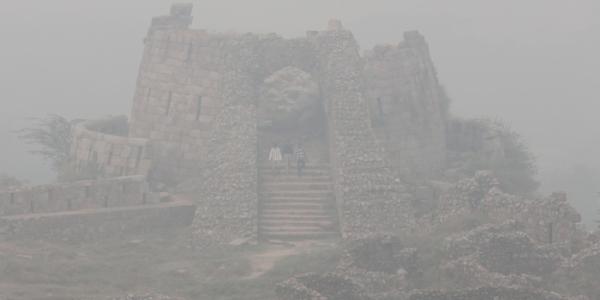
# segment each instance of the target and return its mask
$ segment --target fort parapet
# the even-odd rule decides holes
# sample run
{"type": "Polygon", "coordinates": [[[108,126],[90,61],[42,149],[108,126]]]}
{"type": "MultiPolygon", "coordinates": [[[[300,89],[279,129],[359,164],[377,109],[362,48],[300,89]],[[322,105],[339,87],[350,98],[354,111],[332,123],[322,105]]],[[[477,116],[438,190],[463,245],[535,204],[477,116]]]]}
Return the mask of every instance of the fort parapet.
{"type": "MultiPolygon", "coordinates": [[[[126,136],[127,129],[123,134],[104,132],[97,126],[97,122],[92,122],[88,121],[77,125],[73,130],[72,136],[73,140],[71,152],[72,159],[75,170],[80,173],[93,172],[109,177],[140,175],[148,174],[152,163],[152,154],[149,140],[144,138],[134,138],[126,136]]],[[[108,124],[114,120],[102,120],[108,124]]]]}
{"type": "Polygon", "coordinates": [[[128,176],[97,180],[88,180],[69,183],[26,187],[4,191],[0,191],[0,217],[19,215],[49,213],[63,212],[107,208],[134,206],[157,203],[159,199],[150,192],[144,176],[128,176]]]}

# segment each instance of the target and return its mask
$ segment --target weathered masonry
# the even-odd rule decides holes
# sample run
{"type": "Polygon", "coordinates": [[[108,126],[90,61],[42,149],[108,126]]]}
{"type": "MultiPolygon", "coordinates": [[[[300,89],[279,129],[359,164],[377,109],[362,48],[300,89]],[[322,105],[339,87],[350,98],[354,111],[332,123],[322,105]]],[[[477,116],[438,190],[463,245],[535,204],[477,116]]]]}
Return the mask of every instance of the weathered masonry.
{"type": "MultiPolygon", "coordinates": [[[[275,143],[302,143],[306,149],[310,166],[329,171],[331,197],[318,198],[334,202],[333,219],[324,222],[344,235],[396,229],[411,221],[410,213],[404,202],[405,189],[401,183],[405,177],[430,177],[440,172],[445,165],[446,98],[438,82],[426,41],[418,32],[408,32],[400,44],[377,47],[361,57],[359,47],[351,32],[345,29],[339,21],[331,21],[324,31],[309,31],[305,37],[288,39],[272,34],[222,34],[190,29],[192,5],[173,5],[170,15],[154,18],[147,35],[129,122],[128,138],[124,140],[107,139],[115,146],[103,146],[88,133],[80,132],[74,148],[80,161],[93,159],[94,144],[104,149],[104,156],[93,161],[112,174],[144,173],[156,167],[181,181],[195,177],[198,209],[195,223],[200,235],[222,242],[245,236],[256,237],[266,201],[262,170],[268,170],[267,151],[275,143]],[[106,154],[106,147],[121,148],[118,156],[106,154]]],[[[277,203],[285,211],[294,206],[277,203]]],[[[289,191],[284,190],[281,199],[288,199],[289,191]]],[[[295,206],[302,204],[302,199],[295,199],[295,206]]],[[[290,218],[286,224],[294,224],[290,218]]]]}
{"type": "Polygon", "coordinates": [[[90,180],[61,184],[43,185],[0,191],[0,217],[32,214],[53,213],[95,209],[134,206],[157,203],[158,199],[150,192],[143,176],[129,176],[98,180],[90,180]]]}
{"type": "Polygon", "coordinates": [[[22,187],[0,191],[0,239],[26,239],[80,242],[153,231],[171,227],[183,227],[192,223],[195,206],[190,201],[176,197],[169,199],[159,199],[159,195],[151,192],[144,176],[127,176],[96,180],[88,180],[58,184],[22,187]]]}

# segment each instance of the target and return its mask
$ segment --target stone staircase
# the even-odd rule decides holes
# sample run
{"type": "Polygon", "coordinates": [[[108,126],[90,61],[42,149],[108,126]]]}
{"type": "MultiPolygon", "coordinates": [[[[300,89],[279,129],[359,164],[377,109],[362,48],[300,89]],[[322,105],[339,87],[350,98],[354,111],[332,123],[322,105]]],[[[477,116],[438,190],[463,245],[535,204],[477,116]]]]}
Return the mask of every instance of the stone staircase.
{"type": "Polygon", "coordinates": [[[277,240],[311,240],[335,238],[339,237],[339,231],[337,211],[329,165],[307,165],[302,176],[298,177],[295,166],[290,167],[289,174],[283,162],[282,164],[276,166],[269,164],[265,164],[259,167],[259,220],[258,228],[259,238],[264,241],[277,240]]]}

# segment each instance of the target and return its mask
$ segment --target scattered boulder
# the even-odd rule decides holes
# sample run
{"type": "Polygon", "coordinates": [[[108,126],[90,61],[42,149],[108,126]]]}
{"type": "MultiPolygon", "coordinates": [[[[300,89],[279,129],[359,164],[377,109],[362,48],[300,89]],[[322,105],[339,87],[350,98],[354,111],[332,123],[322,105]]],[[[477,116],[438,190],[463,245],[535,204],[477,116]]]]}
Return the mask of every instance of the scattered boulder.
{"type": "Polygon", "coordinates": [[[398,255],[402,249],[402,247],[398,238],[389,236],[373,236],[368,238],[353,240],[346,248],[346,254],[342,260],[341,265],[344,267],[353,267],[367,271],[380,272],[391,274],[395,274],[402,266],[400,259],[398,255]]]}
{"type": "Polygon", "coordinates": [[[440,267],[440,276],[444,285],[459,288],[476,288],[488,286],[498,287],[517,286],[521,287],[538,288],[541,286],[542,278],[526,274],[512,274],[506,275],[499,273],[490,271],[480,264],[480,262],[473,256],[468,256],[446,263],[440,267]]]}
{"type": "Polygon", "coordinates": [[[556,285],[565,290],[574,294],[578,294],[582,293],[593,299],[600,299],[600,285],[598,284],[600,276],[600,242],[575,255],[564,263],[560,270],[556,272],[556,277],[555,279],[556,285]]]}
{"type": "Polygon", "coordinates": [[[557,294],[545,291],[526,288],[489,287],[482,287],[475,289],[470,289],[454,291],[420,291],[413,294],[409,297],[409,300],[481,300],[485,299],[496,300],[569,300],[557,294]]]}
{"type": "Polygon", "coordinates": [[[513,221],[499,225],[485,225],[468,232],[455,235],[445,239],[445,250],[449,258],[455,258],[469,256],[474,256],[480,265],[491,272],[498,273],[505,275],[516,274],[542,275],[551,273],[557,269],[562,262],[562,258],[555,248],[538,246],[526,233],[517,230],[523,227],[513,221]]]}
{"type": "Polygon", "coordinates": [[[539,198],[529,198],[508,194],[501,190],[497,180],[491,172],[481,171],[471,178],[464,179],[455,184],[449,191],[441,196],[437,210],[428,215],[422,217],[420,221],[420,229],[424,235],[427,230],[434,231],[439,228],[443,228],[456,219],[467,219],[471,216],[481,216],[480,223],[500,224],[512,220],[516,220],[523,226],[521,230],[527,234],[529,238],[538,243],[543,244],[561,245],[567,247],[571,253],[575,253],[586,247],[585,241],[589,234],[580,229],[581,216],[568,202],[566,194],[562,192],[557,192],[547,197],[539,198]]]}
{"type": "Polygon", "coordinates": [[[156,294],[145,294],[143,295],[128,295],[121,297],[113,298],[110,300],[186,300],[182,298],[172,297],[156,294]]]}
{"type": "Polygon", "coordinates": [[[313,274],[306,274],[292,278],[278,285],[276,289],[277,296],[281,300],[370,300],[363,289],[349,278],[339,273],[328,273],[323,275],[313,274]]]}

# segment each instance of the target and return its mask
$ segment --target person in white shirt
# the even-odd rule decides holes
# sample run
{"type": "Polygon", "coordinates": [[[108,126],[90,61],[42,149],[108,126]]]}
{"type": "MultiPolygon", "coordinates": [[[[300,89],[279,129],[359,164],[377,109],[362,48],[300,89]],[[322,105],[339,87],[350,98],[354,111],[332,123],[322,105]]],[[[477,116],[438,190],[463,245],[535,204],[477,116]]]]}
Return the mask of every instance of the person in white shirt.
{"type": "Polygon", "coordinates": [[[280,147],[276,144],[274,144],[271,148],[270,152],[269,153],[269,161],[272,161],[277,163],[281,161],[282,161],[282,155],[280,147]]]}

